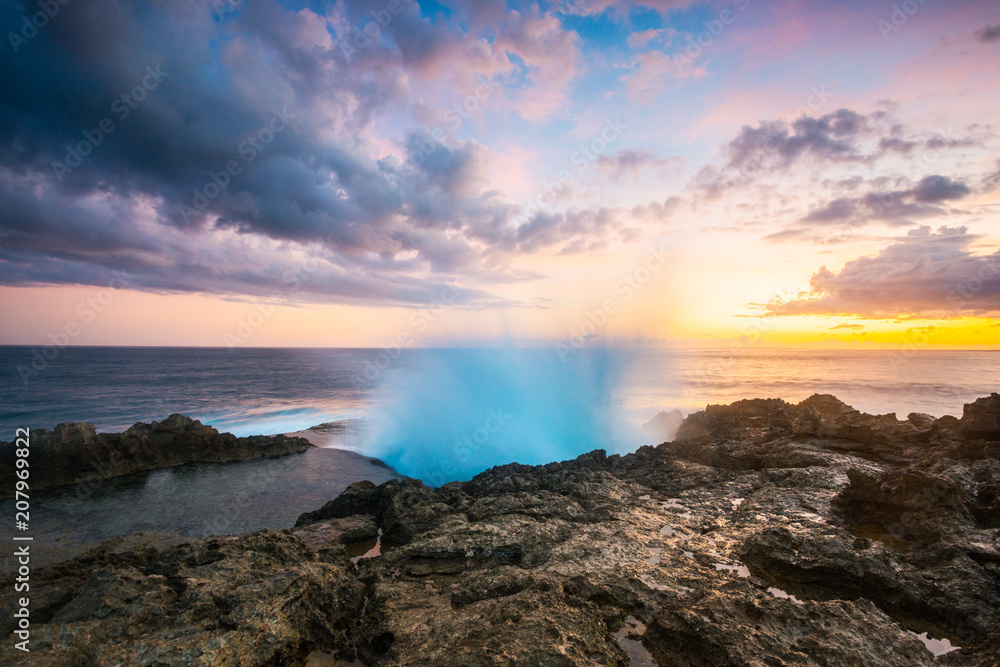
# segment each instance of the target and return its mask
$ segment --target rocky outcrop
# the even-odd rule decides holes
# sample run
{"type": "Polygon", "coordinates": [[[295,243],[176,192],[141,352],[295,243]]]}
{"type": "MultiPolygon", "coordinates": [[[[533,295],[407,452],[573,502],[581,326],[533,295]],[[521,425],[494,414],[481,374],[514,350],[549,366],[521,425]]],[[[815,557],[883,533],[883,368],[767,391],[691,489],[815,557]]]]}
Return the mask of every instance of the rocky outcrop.
{"type": "MultiPolygon", "coordinates": [[[[175,413],[161,422],[137,423],[122,433],[96,433],[94,425],[87,423],[63,423],[50,430],[42,429],[32,430],[30,436],[30,451],[31,489],[38,490],[96,480],[109,479],[141,471],[196,462],[224,462],[301,452],[313,446],[303,438],[292,438],[281,435],[237,437],[175,413]]],[[[14,479],[15,443],[0,441],[0,474],[5,479],[14,479]]],[[[13,485],[4,485],[0,498],[13,497],[13,485]]]]}
{"type": "MultiPolygon", "coordinates": [[[[320,509],[302,515],[293,529],[179,542],[145,535],[113,540],[74,560],[40,569],[33,574],[33,652],[17,656],[22,664],[255,665],[357,662],[370,665],[815,665],[995,665],[1000,651],[1000,453],[977,406],[960,419],[863,415],[832,397],[818,396],[796,405],[768,399],[711,407],[686,419],[674,441],[619,457],[596,451],[565,462],[541,466],[507,465],[434,489],[413,480],[355,484],[320,509]]],[[[10,644],[0,648],[0,659],[14,659],[10,644]]]]}
{"type": "Polygon", "coordinates": [[[684,420],[684,415],[678,409],[674,409],[669,412],[661,411],[651,419],[642,425],[642,430],[655,442],[663,442],[673,440],[680,426],[684,420]]]}
{"type": "Polygon", "coordinates": [[[964,406],[963,416],[960,421],[960,428],[965,436],[971,438],[982,438],[992,440],[1000,440],[1000,394],[994,393],[989,397],[981,398],[970,404],[964,406]]]}

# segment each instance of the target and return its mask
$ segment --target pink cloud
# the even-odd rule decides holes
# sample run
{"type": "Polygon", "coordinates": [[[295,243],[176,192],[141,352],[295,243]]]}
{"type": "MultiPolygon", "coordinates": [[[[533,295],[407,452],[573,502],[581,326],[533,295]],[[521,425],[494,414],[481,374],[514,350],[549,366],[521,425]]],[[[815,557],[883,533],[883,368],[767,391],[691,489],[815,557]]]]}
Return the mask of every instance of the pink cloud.
{"type": "Polygon", "coordinates": [[[691,4],[691,0],[569,0],[562,9],[568,13],[583,15],[594,15],[601,14],[610,8],[616,13],[623,14],[636,7],[642,7],[666,14],[669,10],[687,7],[691,4]]]}
{"type": "Polygon", "coordinates": [[[664,30],[658,29],[651,29],[643,31],[630,33],[627,39],[627,43],[630,48],[641,48],[646,46],[651,41],[657,38],[664,33],[664,30]]]}
{"type": "Polygon", "coordinates": [[[638,66],[632,75],[627,77],[627,86],[628,96],[631,101],[638,101],[647,103],[664,91],[668,80],[704,76],[706,72],[703,67],[689,62],[685,59],[678,60],[659,51],[649,51],[638,56],[638,66]]]}

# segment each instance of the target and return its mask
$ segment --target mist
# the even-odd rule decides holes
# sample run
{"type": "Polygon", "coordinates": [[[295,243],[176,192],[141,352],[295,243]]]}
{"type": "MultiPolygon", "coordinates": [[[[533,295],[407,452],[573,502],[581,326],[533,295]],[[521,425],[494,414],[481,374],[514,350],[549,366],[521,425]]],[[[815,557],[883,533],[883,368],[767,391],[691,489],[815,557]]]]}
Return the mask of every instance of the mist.
{"type": "Polygon", "coordinates": [[[447,349],[418,351],[408,366],[386,373],[378,391],[380,408],[374,418],[366,450],[400,472],[434,486],[457,480],[466,480],[491,467],[508,463],[539,464],[569,459],[595,449],[621,453],[635,449],[645,441],[638,426],[627,423],[621,408],[620,389],[631,355],[625,350],[589,349],[562,356],[554,349],[447,349]]]}

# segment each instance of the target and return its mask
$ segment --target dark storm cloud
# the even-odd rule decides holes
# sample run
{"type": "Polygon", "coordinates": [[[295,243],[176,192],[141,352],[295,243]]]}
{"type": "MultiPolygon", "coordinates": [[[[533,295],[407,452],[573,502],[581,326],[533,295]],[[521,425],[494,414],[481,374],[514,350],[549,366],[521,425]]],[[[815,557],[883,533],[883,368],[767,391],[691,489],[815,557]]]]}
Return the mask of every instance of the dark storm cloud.
{"type": "Polygon", "coordinates": [[[975,33],[975,36],[978,41],[985,43],[991,43],[1000,41],[1000,25],[986,25],[975,33]]]}
{"type": "Polygon", "coordinates": [[[936,232],[925,226],[911,231],[904,237],[871,257],[863,257],[850,261],[837,273],[822,266],[811,278],[811,293],[808,297],[766,305],[769,315],[851,315],[864,318],[928,317],[936,319],[947,319],[968,316],[995,316],[1000,313],[1000,251],[987,255],[976,255],[968,248],[978,237],[967,233],[966,227],[954,228],[942,227],[936,232]]]}
{"type": "MultiPolygon", "coordinates": [[[[379,38],[352,52],[345,47],[388,3],[371,1],[330,6],[328,15],[262,0],[218,8],[212,1],[134,3],[96,0],[66,4],[42,31],[15,50],[4,43],[0,62],[0,234],[7,234],[0,252],[0,284],[103,284],[109,270],[130,270],[139,289],[259,295],[283,288],[282,272],[295,266],[294,253],[314,256],[319,264],[301,298],[422,302],[435,298],[442,283],[467,281],[463,296],[485,298],[490,283],[512,279],[487,245],[496,236],[505,254],[598,241],[613,229],[597,223],[527,221],[520,230],[511,224],[516,208],[481,192],[487,149],[473,141],[461,142],[399,127],[405,155],[384,158],[372,125],[377,116],[398,113],[409,103],[409,77],[434,75],[441,66],[470,80],[516,61],[534,64],[535,52],[556,44],[572,60],[572,36],[536,10],[514,13],[494,37],[500,48],[487,52],[484,41],[462,31],[508,12],[500,3],[476,3],[456,7],[454,21],[426,21],[415,1],[402,0],[379,38]],[[162,72],[154,86],[149,71],[162,72]]],[[[571,67],[566,59],[552,67],[531,67],[539,83],[558,83],[571,67]]],[[[3,34],[18,27],[26,9],[17,3],[1,2],[3,34]]]]}

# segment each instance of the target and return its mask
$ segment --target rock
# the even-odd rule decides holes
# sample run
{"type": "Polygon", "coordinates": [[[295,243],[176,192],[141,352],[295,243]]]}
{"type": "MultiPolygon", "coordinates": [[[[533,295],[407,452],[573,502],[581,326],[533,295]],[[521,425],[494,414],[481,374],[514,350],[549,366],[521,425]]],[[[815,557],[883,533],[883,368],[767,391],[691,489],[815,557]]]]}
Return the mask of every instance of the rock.
{"type": "Polygon", "coordinates": [[[164,548],[132,552],[120,560],[112,555],[114,540],[102,549],[56,567],[34,572],[37,582],[63,581],[69,597],[47,621],[33,618],[31,653],[18,655],[16,664],[33,665],[75,664],[163,664],[248,665],[285,664],[304,656],[304,645],[353,654],[354,648],[345,639],[346,628],[357,618],[363,605],[364,586],[353,574],[353,567],[345,555],[336,563],[316,561],[300,540],[286,531],[268,530],[248,536],[207,538],[164,548]]]}
{"type": "MultiPolygon", "coordinates": [[[[304,451],[314,446],[301,438],[290,438],[283,435],[240,437],[225,433],[179,414],[173,414],[162,422],[138,423],[122,433],[96,433],[94,425],[87,423],[62,423],[51,431],[44,429],[32,430],[30,436],[30,455],[32,490],[38,490],[90,481],[99,481],[147,470],[197,462],[226,462],[266,456],[271,457],[304,451]]],[[[14,480],[15,442],[0,442],[0,475],[14,480]]],[[[13,497],[13,488],[11,484],[0,489],[0,498],[13,497]]]]}
{"type": "MultiPolygon", "coordinates": [[[[968,409],[962,419],[863,415],[829,395],[817,395],[795,406],[772,398],[710,407],[685,419],[673,441],[620,456],[594,451],[569,461],[538,466],[498,465],[471,480],[431,488],[416,480],[356,483],[320,509],[299,516],[295,529],[176,542],[145,535],[109,541],[81,557],[33,571],[33,652],[15,657],[10,642],[0,648],[0,660],[29,664],[133,664],[248,665],[295,664],[440,665],[629,665],[632,657],[674,667],[713,665],[995,665],[1000,641],[1000,446],[988,437],[990,400],[968,409]],[[936,659],[914,633],[951,641],[958,649],[936,659]]],[[[13,581],[0,581],[0,605],[11,620],[13,581]]]]}
{"type": "Polygon", "coordinates": [[[961,432],[968,438],[980,438],[994,440],[1000,440],[1000,394],[994,393],[989,397],[981,398],[970,404],[965,404],[960,424],[961,432]]]}
{"type": "Polygon", "coordinates": [[[317,510],[301,514],[296,521],[295,527],[299,527],[329,519],[342,518],[362,514],[375,514],[381,491],[375,484],[370,481],[365,480],[350,484],[338,497],[330,501],[317,510]]]}
{"type": "Polygon", "coordinates": [[[350,545],[362,542],[374,542],[378,536],[378,527],[373,517],[366,515],[354,515],[347,517],[317,522],[293,530],[293,534],[300,538],[306,546],[314,550],[336,544],[350,545]]]}
{"type": "Polygon", "coordinates": [[[665,602],[654,614],[643,637],[644,643],[661,665],[844,665],[858,664],[906,667],[935,664],[931,655],[916,638],[894,631],[892,620],[867,601],[855,602],[841,601],[796,603],[786,598],[763,596],[748,583],[734,580],[716,590],[702,592],[665,602]]]}
{"type": "Polygon", "coordinates": [[[811,408],[817,411],[823,419],[831,420],[835,420],[843,415],[858,412],[853,407],[841,401],[834,396],[827,394],[814,394],[797,405],[801,408],[811,408]]]}
{"type": "Polygon", "coordinates": [[[922,429],[931,427],[936,420],[933,416],[925,413],[910,413],[907,417],[907,421],[908,421],[915,426],[922,429]]]}
{"type": "Polygon", "coordinates": [[[655,443],[667,442],[673,440],[677,431],[684,419],[684,415],[678,409],[674,409],[669,412],[661,411],[651,419],[642,425],[642,429],[655,443]]]}

